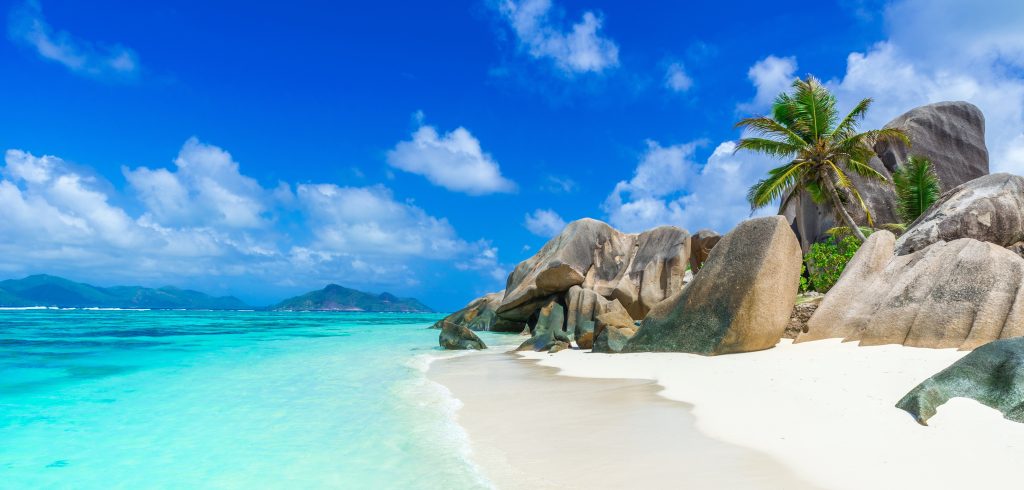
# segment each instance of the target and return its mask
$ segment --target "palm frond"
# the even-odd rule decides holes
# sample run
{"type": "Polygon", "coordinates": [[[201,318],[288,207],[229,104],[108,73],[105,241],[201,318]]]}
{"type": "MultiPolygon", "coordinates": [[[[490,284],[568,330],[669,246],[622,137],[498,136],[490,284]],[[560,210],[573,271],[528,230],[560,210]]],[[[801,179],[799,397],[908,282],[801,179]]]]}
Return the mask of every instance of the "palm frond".
{"type": "MultiPolygon", "coordinates": [[[[838,226],[826,230],[825,234],[831,237],[838,242],[843,237],[853,235],[852,229],[847,226],[838,226]]],[[[876,230],[873,228],[865,226],[858,226],[858,228],[865,236],[869,236],[876,230]]]]}
{"type": "Polygon", "coordinates": [[[795,119],[801,129],[809,135],[812,141],[817,141],[825,135],[830,133],[836,122],[835,98],[816,78],[810,76],[805,80],[796,80],[793,85],[796,90],[792,96],[791,109],[795,115],[795,119]]]}
{"type": "Polygon", "coordinates": [[[863,160],[859,158],[850,158],[845,162],[845,167],[857,175],[866,178],[884,182],[888,182],[887,177],[876,170],[863,160]]]}
{"type": "Polygon", "coordinates": [[[768,177],[759,181],[748,190],[747,198],[752,210],[766,206],[793,190],[802,179],[807,162],[799,161],[794,161],[771,170],[768,177]]]}
{"type": "Polygon", "coordinates": [[[794,145],[803,145],[807,143],[802,136],[796,133],[781,123],[769,117],[762,116],[742,119],[733,126],[736,128],[745,128],[749,129],[755,134],[787,142],[794,145]]]}
{"type": "Polygon", "coordinates": [[[894,182],[897,199],[897,212],[900,218],[908,223],[913,222],[938,200],[941,194],[941,186],[929,159],[915,155],[910,157],[906,163],[894,173],[894,182]]]}
{"type": "Polygon", "coordinates": [[[784,142],[763,138],[743,138],[737,142],[734,152],[742,150],[752,150],[773,157],[780,158],[791,157],[797,154],[802,148],[802,146],[784,142]]]}
{"type": "Polygon", "coordinates": [[[872,98],[864,98],[837,124],[833,134],[841,138],[844,138],[855,133],[857,124],[863,118],[873,102],[872,98]]]}

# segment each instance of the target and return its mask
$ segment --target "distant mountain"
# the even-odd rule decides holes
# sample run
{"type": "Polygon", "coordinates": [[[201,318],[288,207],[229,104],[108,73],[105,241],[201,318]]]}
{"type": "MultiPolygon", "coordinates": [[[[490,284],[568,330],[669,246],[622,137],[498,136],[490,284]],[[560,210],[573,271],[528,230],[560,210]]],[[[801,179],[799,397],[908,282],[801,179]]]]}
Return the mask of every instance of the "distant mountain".
{"type": "Polygon", "coordinates": [[[377,295],[343,287],[335,284],[331,284],[320,290],[311,292],[285,300],[269,308],[276,311],[356,311],[379,312],[433,312],[433,310],[417,300],[412,298],[399,298],[388,293],[377,295]]]}
{"type": "Polygon", "coordinates": [[[104,288],[49,275],[33,275],[19,280],[10,280],[0,281],[0,307],[54,306],[68,308],[98,307],[103,308],[188,309],[211,309],[215,310],[248,309],[251,308],[235,297],[213,297],[197,291],[180,289],[172,287],[148,288],[133,286],[121,286],[104,288]]]}

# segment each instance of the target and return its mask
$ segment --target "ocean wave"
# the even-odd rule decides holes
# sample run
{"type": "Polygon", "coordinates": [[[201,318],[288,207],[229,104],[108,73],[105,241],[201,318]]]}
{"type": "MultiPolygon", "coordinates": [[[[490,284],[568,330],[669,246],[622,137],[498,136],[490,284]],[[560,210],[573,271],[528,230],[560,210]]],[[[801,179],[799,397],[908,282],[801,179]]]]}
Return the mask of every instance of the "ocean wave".
{"type": "Polygon", "coordinates": [[[437,361],[481,353],[474,351],[436,351],[416,355],[407,360],[406,365],[419,372],[417,376],[408,381],[402,394],[404,398],[421,410],[435,410],[440,412],[441,436],[451,444],[453,451],[479,485],[491,489],[496,488],[473,458],[471,442],[467,433],[455,418],[463,403],[447,387],[428,378],[426,374],[432,364],[437,361]]]}

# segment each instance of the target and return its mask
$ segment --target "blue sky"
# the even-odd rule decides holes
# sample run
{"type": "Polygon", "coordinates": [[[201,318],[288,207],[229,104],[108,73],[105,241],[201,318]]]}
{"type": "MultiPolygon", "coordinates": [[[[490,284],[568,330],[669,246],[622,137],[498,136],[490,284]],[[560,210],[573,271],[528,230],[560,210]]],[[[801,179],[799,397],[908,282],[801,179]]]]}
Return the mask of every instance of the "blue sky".
{"type": "Polygon", "coordinates": [[[0,144],[6,152],[0,176],[0,277],[46,272],[100,284],[176,285],[238,296],[258,306],[332,282],[362,289],[415,296],[440,309],[455,309],[481,293],[502,289],[507,271],[539,248],[564,223],[587,215],[631,232],[662,224],[725,231],[750,214],[742,195],[774,162],[731,152],[737,118],[759,111],[795,77],[811,73],[828,82],[846,108],[864,96],[877,99],[866,125],[879,125],[916,105],[942,100],[970,100],[985,110],[993,170],[1024,171],[1024,5],[1014,1],[966,2],[913,0],[820,2],[783,5],[761,2],[621,2],[545,0],[479,0],[440,2],[292,2],[288,5],[207,1],[151,2],[38,0],[0,3],[6,18],[0,90],[7,116],[0,121],[0,144]]]}

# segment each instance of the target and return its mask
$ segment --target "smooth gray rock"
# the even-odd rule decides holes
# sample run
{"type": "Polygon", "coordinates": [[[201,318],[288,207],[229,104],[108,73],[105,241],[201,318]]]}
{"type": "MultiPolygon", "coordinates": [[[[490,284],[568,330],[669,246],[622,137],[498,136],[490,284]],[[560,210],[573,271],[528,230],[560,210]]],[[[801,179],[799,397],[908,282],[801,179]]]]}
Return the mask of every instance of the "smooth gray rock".
{"type": "Polygon", "coordinates": [[[712,249],[710,257],[688,286],[672,297],[656,306],[643,321],[635,336],[625,346],[622,352],[653,352],[662,351],[687,352],[709,355],[754,351],[773,347],[781,338],[788,323],[797,294],[802,258],[799,243],[783,217],[773,216],[747,220],[741,223],[712,249]]]}
{"type": "Polygon", "coordinates": [[[1024,259],[997,245],[968,238],[936,243],[914,253],[894,257],[895,236],[886,231],[878,231],[871,235],[851,260],[837,283],[827,294],[808,322],[808,331],[799,335],[796,342],[830,338],[842,338],[848,341],[859,341],[861,345],[902,344],[915,347],[972,349],[994,340],[1024,335],[1024,259]]]}
{"type": "Polygon", "coordinates": [[[471,330],[465,326],[449,322],[443,324],[439,337],[439,344],[442,348],[452,350],[466,350],[468,349],[479,350],[487,348],[484,342],[471,330]]]}
{"type": "Polygon", "coordinates": [[[721,234],[709,229],[704,229],[691,236],[689,265],[693,274],[697,273],[702,265],[708,258],[712,249],[721,239],[721,234]]]}
{"type": "Polygon", "coordinates": [[[622,351],[628,342],[635,334],[637,330],[635,327],[620,328],[615,326],[609,326],[601,331],[594,343],[592,351],[598,353],[617,353],[622,351]]]}
{"type": "Polygon", "coordinates": [[[900,255],[912,253],[940,241],[950,241],[962,238],[971,238],[1009,248],[1024,241],[1024,177],[1003,173],[998,173],[981,177],[965,183],[945,193],[929,210],[916,220],[896,242],[895,252],[900,255]]]}
{"type": "Polygon", "coordinates": [[[911,155],[921,155],[931,160],[943,189],[951,189],[963,183],[989,174],[989,158],[985,140],[985,120],[981,109],[967,102],[939,102],[915,108],[889,122],[885,127],[901,129],[907,133],[911,141],[911,146],[896,142],[879,142],[874,149],[887,169],[892,172],[903,165],[911,155]]]}
{"type": "Polygon", "coordinates": [[[553,295],[563,295],[574,286],[594,291],[604,298],[616,299],[637,319],[642,318],[652,306],[682,288],[689,251],[689,234],[684,230],[668,226],[656,228],[637,235],[621,233],[603,222],[591,219],[583,219],[571,223],[557,236],[551,239],[538,253],[517,265],[509,277],[504,298],[497,311],[500,318],[512,321],[527,321],[553,295]]]}
{"type": "Polygon", "coordinates": [[[555,297],[550,297],[544,306],[539,310],[536,322],[533,327],[531,338],[522,343],[517,350],[529,350],[542,351],[550,349],[557,342],[564,342],[568,344],[571,340],[564,330],[565,314],[563,307],[555,297]]]}
{"type": "Polygon", "coordinates": [[[926,425],[930,418],[935,415],[938,407],[955,397],[971,398],[1003,413],[1006,419],[1024,424],[1024,337],[996,341],[983,345],[917,386],[899,401],[895,406],[910,413],[919,424],[926,425]]]}

